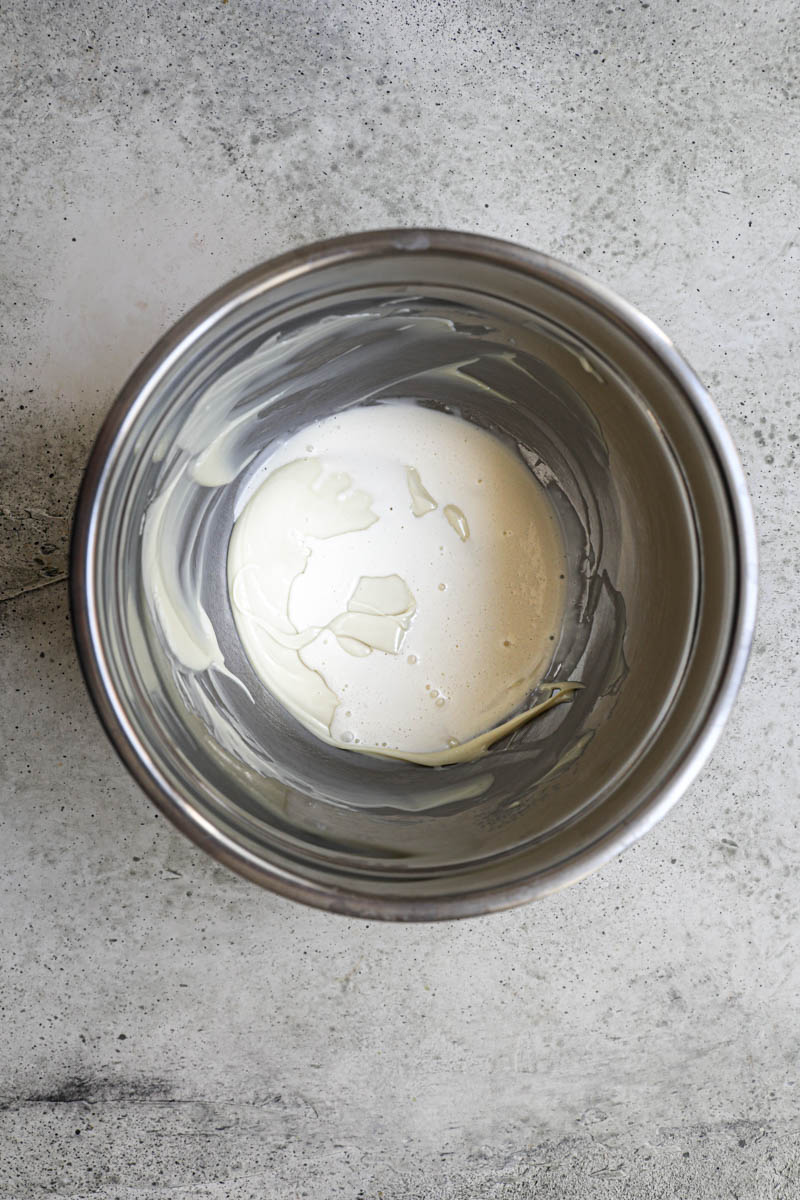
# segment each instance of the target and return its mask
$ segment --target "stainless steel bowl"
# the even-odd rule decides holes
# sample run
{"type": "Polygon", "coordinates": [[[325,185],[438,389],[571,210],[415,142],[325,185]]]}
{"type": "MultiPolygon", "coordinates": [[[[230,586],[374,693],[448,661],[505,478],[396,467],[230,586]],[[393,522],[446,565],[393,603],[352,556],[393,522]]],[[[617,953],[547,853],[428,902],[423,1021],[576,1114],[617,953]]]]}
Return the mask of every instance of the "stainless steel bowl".
{"type": "Polygon", "coordinates": [[[285,255],[231,282],[192,311],[149,354],[117,398],[90,457],[75,517],[71,584],[74,626],[82,666],[98,712],[120,756],[159,809],[204,849],[242,875],[293,899],[349,914],[380,919],[423,920],[485,913],[539,897],[578,879],[632,843],[667,811],[696,776],[720,734],[742,677],[755,623],[757,542],[744,478],[729,436],[706,391],[663,332],[624,301],[555,260],[508,243],[440,230],[394,230],[332,240],[285,255]],[[293,721],[257,684],[237,642],[225,586],[225,556],[234,503],[259,454],[275,439],[358,399],[371,403],[400,394],[458,412],[515,443],[554,500],[567,542],[569,604],[549,676],[582,680],[585,690],[474,762],[435,770],[354,755],[325,746],[293,721]],[[193,576],[229,665],[251,694],[214,669],[187,671],[171,660],[142,578],[142,532],[148,505],[197,446],[185,433],[210,396],[224,395],[237,429],[233,473],[223,486],[197,488],[187,502],[183,570],[193,576]]]}

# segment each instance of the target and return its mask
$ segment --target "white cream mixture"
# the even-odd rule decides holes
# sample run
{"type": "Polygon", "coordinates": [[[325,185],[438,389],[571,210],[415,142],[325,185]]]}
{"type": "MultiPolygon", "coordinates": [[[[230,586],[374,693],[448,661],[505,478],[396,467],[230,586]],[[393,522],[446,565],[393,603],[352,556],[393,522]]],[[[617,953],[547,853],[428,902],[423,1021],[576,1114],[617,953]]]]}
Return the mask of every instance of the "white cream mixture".
{"type": "Polygon", "coordinates": [[[564,604],[564,554],[557,523],[543,489],[516,453],[497,438],[462,419],[408,402],[356,407],[304,428],[279,446],[254,476],[236,520],[228,554],[228,585],[237,628],[250,662],[262,682],[300,722],[322,739],[343,748],[435,765],[474,759],[503,735],[570,695],[572,684],[552,685],[544,702],[509,719],[539,681],[550,660],[564,604]]]}

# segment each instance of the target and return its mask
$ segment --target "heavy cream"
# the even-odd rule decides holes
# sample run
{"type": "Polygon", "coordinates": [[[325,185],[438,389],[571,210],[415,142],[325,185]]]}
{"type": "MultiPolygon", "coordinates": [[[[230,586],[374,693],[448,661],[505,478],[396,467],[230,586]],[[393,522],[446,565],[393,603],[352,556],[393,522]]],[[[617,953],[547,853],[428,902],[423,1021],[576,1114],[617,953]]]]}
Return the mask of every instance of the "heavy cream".
{"type": "Polygon", "coordinates": [[[543,489],[517,453],[493,435],[460,418],[408,402],[355,407],[304,428],[282,443],[256,471],[237,514],[228,554],[228,586],[237,629],[255,673],[279,701],[315,735],[340,748],[438,765],[476,758],[496,740],[570,695],[572,684],[547,685],[541,703],[518,711],[539,683],[549,663],[564,606],[564,553],[557,522],[543,489]]]}

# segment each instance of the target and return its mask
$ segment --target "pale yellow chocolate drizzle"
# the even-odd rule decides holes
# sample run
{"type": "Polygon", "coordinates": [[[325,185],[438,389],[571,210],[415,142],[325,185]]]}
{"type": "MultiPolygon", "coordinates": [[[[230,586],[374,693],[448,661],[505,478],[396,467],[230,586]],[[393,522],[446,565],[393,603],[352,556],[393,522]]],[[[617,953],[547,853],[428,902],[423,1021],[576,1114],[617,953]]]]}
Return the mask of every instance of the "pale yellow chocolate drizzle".
{"type": "Polygon", "coordinates": [[[416,468],[410,466],[405,469],[408,488],[411,498],[411,507],[414,517],[421,517],[434,510],[438,507],[437,503],[426,489],[421,480],[419,472],[416,468]]]}
{"type": "Polygon", "coordinates": [[[448,522],[462,541],[466,541],[470,535],[469,527],[467,519],[461,509],[457,506],[452,504],[447,504],[443,511],[448,522]]]}
{"type": "Polygon", "coordinates": [[[354,748],[363,753],[393,758],[433,767],[472,761],[486,753],[493,744],[557,705],[571,699],[574,692],[584,686],[576,682],[541,683],[538,690],[549,690],[553,693],[545,700],[522,713],[511,718],[501,724],[462,743],[449,746],[446,750],[420,753],[394,751],[390,749],[380,749],[361,746],[354,748]]]}

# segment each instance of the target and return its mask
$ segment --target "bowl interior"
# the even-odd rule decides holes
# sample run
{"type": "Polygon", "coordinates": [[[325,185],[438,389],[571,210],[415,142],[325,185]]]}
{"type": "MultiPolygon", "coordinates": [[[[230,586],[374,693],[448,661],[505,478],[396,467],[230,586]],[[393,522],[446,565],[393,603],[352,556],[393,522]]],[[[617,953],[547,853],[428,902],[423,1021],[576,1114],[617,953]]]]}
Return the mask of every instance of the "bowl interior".
{"type": "Polygon", "coordinates": [[[667,363],[617,318],[602,311],[564,281],[539,279],[526,267],[427,250],[373,254],[243,283],[226,304],[213,303],[174,332],[127,386],[116,427],[108,431],[96,493],[90,574],[106,689],[152,794],[219,855],[260,880],[334,907],[370,912],[381,897],[413,905],[548,882],[560,868],[630,822],[680,768],[713,700],[731,635],[735,552],[724,480],[703,427],[667,363]],[[225,564],[237,497],[276,440],[353,403],[383,404],[402,398],[457,413],[514,445],[553,500],[567,547],[568,606],[547,677],[581,681],[576,698],[527,725],[474,763],[432,769],[338,751],[316,740],[264,691],[241,650],[227,595],[225,564]],[[157,537],[164,588],[174,596],[191,591],[208,615],[225,667],[190,668],[176,660],[168,629],[149,601],[146,526],[153,503],[164,505],[157,537]]]}

